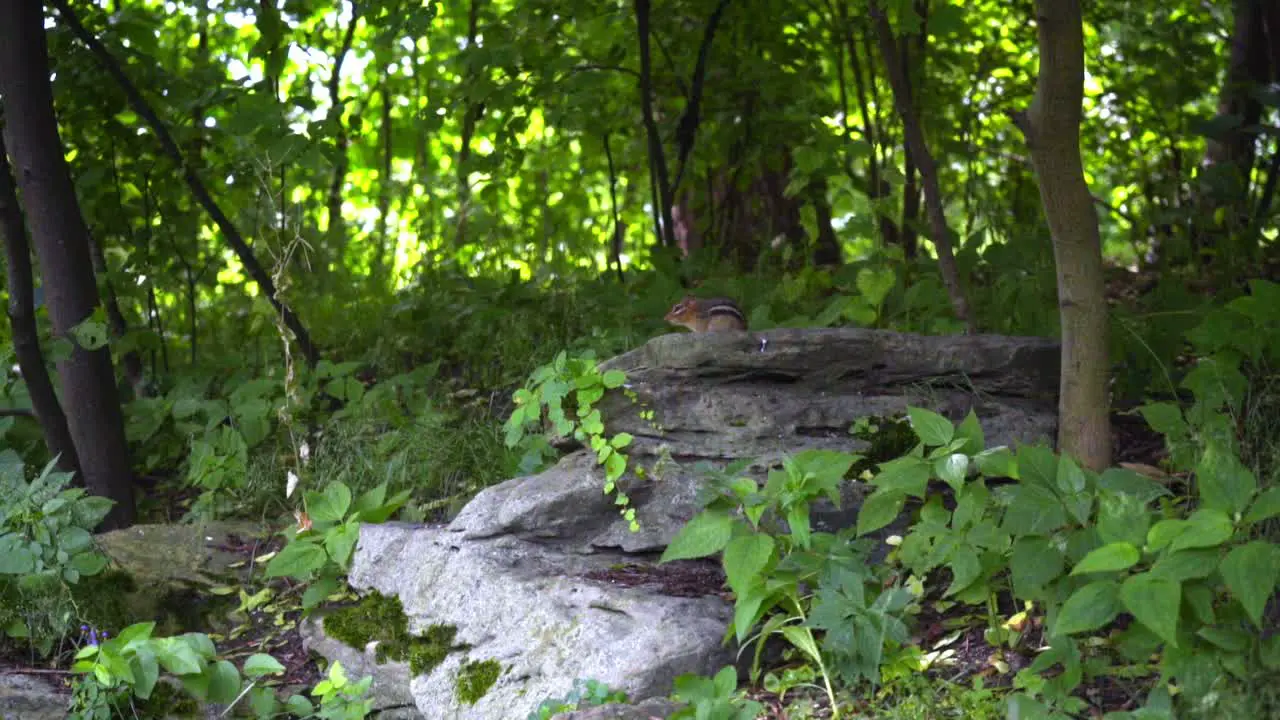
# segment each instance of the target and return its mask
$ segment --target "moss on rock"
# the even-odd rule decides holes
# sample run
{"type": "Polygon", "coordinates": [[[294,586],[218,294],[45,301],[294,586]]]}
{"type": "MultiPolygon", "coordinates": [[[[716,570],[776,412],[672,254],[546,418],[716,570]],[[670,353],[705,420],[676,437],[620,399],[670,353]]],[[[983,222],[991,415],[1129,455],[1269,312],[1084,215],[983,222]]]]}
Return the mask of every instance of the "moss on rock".
{"type": "Polygon", "coordinates": [[[468,705],[473,705],[489,691],[501,673],[502,669],[500,664],[495,660],[491,660],[468,662],[464,663],[458,673],[455,686],[458,700],[468,705]]]}
{"type": "Polygon", "coordinates": [[[376,641],[375,660],[380,664],[387,661],[408,662],[411,674],[415,676],[428,673],[441,663],[450,652],[463,648],[455,646],[456,626],[432,625],[417,637],[408,632],[408,620],[399,597],[373,592],[356,604],[327,613],[323,621],[324,630],[330,636],[354,648],[362,650],[368,643],[376,641]]]}

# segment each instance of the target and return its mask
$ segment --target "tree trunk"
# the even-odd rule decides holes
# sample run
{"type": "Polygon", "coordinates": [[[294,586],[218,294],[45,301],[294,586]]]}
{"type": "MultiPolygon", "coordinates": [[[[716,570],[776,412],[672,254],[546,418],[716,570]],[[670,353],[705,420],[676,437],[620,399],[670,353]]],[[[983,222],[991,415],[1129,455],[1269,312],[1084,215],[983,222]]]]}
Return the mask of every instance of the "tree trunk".
{"type": "Polygon", "coordinates": [[[908,79],[898,61],[898,50],[881,0],[871,3],[871,17],[897,110],[903,123],[905,143],[917,165],[924,193],[925,207],[929,222],[931,238],[937,251],[940,272],[955,314],[970,333],[977,332],[976,324],[970,313],[954,257],[953,235],[947,223],[936,163],[929,149],[910,94],[908,79]]]}
{"type": "Polygon", "coordinates": [[[1084,66],[1083,29],[1080,0],[1036,0],[1036,8],[1040,59],[1040,72],[1034,97],[1028,110],[1013,117],[1026,138],[1051,234],[1057,271],[1062,351],[1058,441],[1059,451],[1075,457],[1083,466],[1100,471],[1110,465],[1112,452],[1109,413],[1108,321],[1098,221],[1083,171],[1079,138],[1082,112],[1084,66]]]}
{"type": "MultiPolygon", "coordinates": [[[[88,234],[78,203],[55,119],[42,4],[23,0],[0,0],[0,15],[7,19],[0,27],[0,92],[6,104],[5,139],[11,154],[43,276],[54,334],[64,337],[96,309],[99,299],[90,257],[88,234]]],[[[105,346],[91,351],[76,344],[69,356],[58,364],[69,429],[83,467],[86,487],[90,492],[116,501],[103,523],[104,530],[129,527],[137,517],[132,492],[132,476],[123,418],[116,391],[111,355],[105,346]]]]}
{"type": "Polygon", "coordinates": [[[40,424],[49,451],[58,458],[57,465],[60,471],[75,473],[77,484],[83,484],[84,480],[65,416],[48,373],[40,346],[35,314],[33,275],[25,224],[17,199],[3,138],[0,134],[0,241],[5,244],[9,295],[9,311],[15,353],[36,416],[40,424]]]}

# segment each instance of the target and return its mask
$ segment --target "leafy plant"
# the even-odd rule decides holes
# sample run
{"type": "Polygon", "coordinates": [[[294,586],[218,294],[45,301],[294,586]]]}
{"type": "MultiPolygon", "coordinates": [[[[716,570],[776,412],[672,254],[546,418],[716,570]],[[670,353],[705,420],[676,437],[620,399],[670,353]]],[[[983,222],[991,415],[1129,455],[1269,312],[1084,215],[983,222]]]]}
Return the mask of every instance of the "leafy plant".
{"type": "Polygon", "coordinates": [[[557,454],[542,431],[545,422],[557,436],[570,437],[586,445],[596,454],[598,463],[604,467],[606,476],[604,493],[616,493],[616,500],[632,531],[640,530],[628,495],[616,484],[627,469],[628,459],[623,450],[634,439],[626,432],[607,437],[600,411],[596,405],[608,390],[622,387],[626,379],[625,373],[616,369],[601,373],[593,352],[588,352],[571,357],[562,350],[551,363],[534,370],[524,387],[514,392],[513,399],[516,406],[504,426],[507,447],[524,447],[521,471],[534,472],[557,454]]]}
{"type": "Polygon", "coordinates": [[[73,474],[55,471],[56,457],[29,483],[25,478],[25,465],[11,449],[0,452],[0,595],[8,599],[0,605],[0,631],[13,638],[28,638],[42,655],[50,653],[55,641],[65,636],[79,621],[77,608],[70,587],[86,577],[98,575],[108,564],[108,558],[94,546],[92,533],[114,504],[110,499],[88,495],[83,488],[67,488],[73,474]]]}
{"type": "Polygon", "coordinates": [[[558,714],[595,706],[628,702],[628,697],[625,692],[611,689],[605,684],[593,679],[576,678],[569,692],[561,698],[544,700],[527,716],[526,720],[546,720],[558,714]]]}
{"type": "Polygon", "coordinates": [[[823,497],[839,504],[839,486],[860,455],[824,450],[809,450],[783,460],[782,467],[771,470],[764,485],[739,474],[749,461],[738,461],[722,471],[708,471],[709,488],[704,508],[671,540],[660,561],[702,557],[720,553],[729,585],[734,593],[735,611],[729,632],[742,644],[760,621],[768,616],[753,640],[756,646],[753,676],[757,671],[766,638],[779,634],[816,667],[832,708],[838,707],[833,681],[837,675],[851,682],[876,679],[884,645],[906,642],[906,629],[899,617],[913,598],[904,588],[884,587],[865,564],[865,544],[853,544],[848,532],[836,534],[810,531],[811,504],[823,497]],[[821,643],[814,631],[825,631],[821,643]]]}
{"type": "Polygon", "coordinates": [[[683,675],[676,678],[673,697],[677,700],[688,704],[671,715],[672,720],[683,720],[694,718],[701,720],[753,720],[763,714],[764,706],[753,700],[744,701],[738,694],[736,669],[732,665],[722,668],[712,679],[694,675],[683,675]]]}
{"type": "Polygon", "coordinates": [[[384,523],[409,499],[410,491],[404,490],[387,499],[385,482],[364,493],[353,501],[351,490],[343,482],[328,483],[322,492],[308,490],[304,492],[304,509],[300,522],[288,544],[267,562],[266,577],[288,576],[310,583],[302,598],[303,608],[313,608],[340,587],[340,580],[349,564],[358,537],[360,523],[384,523]]]}
{"type": "MultiPolygon", "coordinates": [[[[262,720],[278,716],[283,709],[299,718],[322,718],[326,720],[357,720],[366,717],[374,701],[365,698],[372,681],[372,676],[351,684],[339,662],[330,666],[327,678],[318,683],[311,693],[321,699],[316,705],[301,695],[292,695],[282,706],[271,688],[260,684],[266,676],[283,673],[285,669],[273,656],[257,652],[245,659],[242,671],[226,659],[218,659],[213,641],[203,633],[189,633],[174,637],[154,637],[154,621],[130,625],[113,638],[90,629],[88,641],[77,653],[71,669],[80,676],[75,684],[68,720],[109,720],[130,715],[136,699],[146,702],[165,690],[162,672],[180,681],[182,689],[195,701],[228,705],[228,711],[245,698],[251,715],[262,720]]],[[[162,711],[171,712],[181,703],[166,698],[162,711]]]]}

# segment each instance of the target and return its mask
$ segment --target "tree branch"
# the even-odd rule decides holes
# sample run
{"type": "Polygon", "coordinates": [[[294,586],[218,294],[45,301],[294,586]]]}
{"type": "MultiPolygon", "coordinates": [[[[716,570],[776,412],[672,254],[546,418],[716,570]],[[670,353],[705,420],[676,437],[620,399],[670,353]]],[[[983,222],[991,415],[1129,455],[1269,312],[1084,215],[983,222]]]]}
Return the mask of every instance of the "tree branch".
{"type": "Polygon", "coordinates": [[[314,367],[318,361],[319,355],[306,329],[294,312],[278,299],[275,285],[243,238],[239,231],[212,197],[201,179],[186,161],[169,131],[108,50],[84,26],[65,0],[50,0],[73,33],[87,46],[107,72],[113,76],[127,96],[133,109],[145,120],[159,142],[163,151],[182,172],[185,181],[195,197],[224,235],[249,274],[275,309],[282,315],[285,325],[292,331],[304,354],[309,366],[314,367]]]}

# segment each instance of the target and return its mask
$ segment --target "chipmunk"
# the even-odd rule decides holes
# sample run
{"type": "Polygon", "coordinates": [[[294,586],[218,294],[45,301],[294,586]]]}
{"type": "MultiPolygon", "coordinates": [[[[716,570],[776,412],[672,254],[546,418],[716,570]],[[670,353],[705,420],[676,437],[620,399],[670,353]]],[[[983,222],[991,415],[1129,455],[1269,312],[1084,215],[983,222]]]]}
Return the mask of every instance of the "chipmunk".
{"type": "Polygon", "coordinates": [[[740,308],[731,298],[720,298],[700,299],[688,294],[663,317],[670,324],[686,327],[695,332],[736,331],[747,331],[747,322],[744,314],[740,308]]]}

